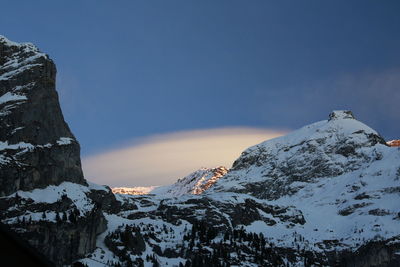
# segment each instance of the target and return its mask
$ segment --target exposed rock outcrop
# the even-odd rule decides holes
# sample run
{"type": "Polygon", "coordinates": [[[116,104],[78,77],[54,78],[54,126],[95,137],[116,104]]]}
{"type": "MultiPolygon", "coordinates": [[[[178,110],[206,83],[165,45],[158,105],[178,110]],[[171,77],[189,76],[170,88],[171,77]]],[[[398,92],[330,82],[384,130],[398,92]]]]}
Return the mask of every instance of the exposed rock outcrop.
{"type": "Polygon", "coordinates": [[[55,88],[56,68],[53,62],[46,54],[42,53],[32,44],[17,44],[0,35],[0,205],[1,211],[0,220],[8,225],[57,266],[68,264],[94,250],[96,246],[96,236],[106,230],[107,224],[102,211],[118,211],[120,206],[109,188],[92,185],[90,187],[83,176],[80,158],[80,147],[63,118],[55,88]]]}
{"type": "Polygon", "coordinates": [[[174,184],[166,186],[135,187],[131,188],[127,187],[117,187],[112,189],[113,193],[117,194],[138,195],[145,195],[149,194],[158,195],[162,197],[177,197],[189,194],[198,195],[203,193],[210,188],[220,179],[228,172],[228,168],[221,166],[214,168],[202,168],[184,177],[177,180],[174,184]]]}
{"type": "Polygon", "coordinates": [[[189,194],[197,195],[201,194],[210,188],[220,179],[228,172],[228,169],[222,166],[214,168],[202,168],[182,178],[177,180],[174,184],[167,186],[163,186],[155,188],[148,193],[154,194],[165,197],[177,197],[189,194]]]}
{"type": "Polygon", "coordinates": [[[4,37],[0,36],[0,178],[0,196],[8,195],[18,190],[31,190],[37,188],[43,188],[49,185],[57,185],[64,181],[68,181],[85,185],[81,166],[79,145],[63,118],[55,88],[56,68],[53,62],[46,54],[42,53],[32,44],[18,44],[10,41],[4,37]]]}
{"type": "Polygon", "coordinates": [[[392,141],[388,141],[387,144],[388,145],[392,147],[400,147],[400,140],[390,140],[392,141]]]}
{"type": "Polygon", "coordinates": [[[120,194],[137,195],[144,195],[148,194],[158,186],[149,186],[147,187],[116,187],[112,188],[112,192],[115,194],[120,194]]]}

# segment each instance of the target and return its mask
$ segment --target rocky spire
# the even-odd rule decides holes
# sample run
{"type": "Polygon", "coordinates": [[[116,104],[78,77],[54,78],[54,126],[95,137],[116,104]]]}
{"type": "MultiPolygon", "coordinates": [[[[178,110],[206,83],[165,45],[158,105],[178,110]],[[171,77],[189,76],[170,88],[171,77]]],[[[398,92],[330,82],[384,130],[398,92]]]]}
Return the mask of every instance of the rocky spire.
{"type": "Polygon", "coordinates": [[[8,195],[18,190],[30,190],[58,184],[64,181],[69,181],[86,185],[81,168],[80,155],[80,147],[64,120],[60,107],[57,93],[55,89],[56,68],[53,62],[46,54],[42,53],[33,45],[29,43],[17,44],[0,35],[0,182],[0,196],[8,195]]]}

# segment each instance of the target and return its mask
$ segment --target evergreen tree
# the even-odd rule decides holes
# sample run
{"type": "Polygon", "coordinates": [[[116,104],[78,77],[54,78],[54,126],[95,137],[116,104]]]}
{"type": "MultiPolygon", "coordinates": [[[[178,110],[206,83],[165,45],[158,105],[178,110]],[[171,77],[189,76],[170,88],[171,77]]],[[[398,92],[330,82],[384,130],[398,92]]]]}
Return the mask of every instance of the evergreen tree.
{"type": "Polygon", "coordinates": [[[131,259],[129,255],[128,255],[127,259],[126,264],[127,267],[133,267],[133,264],[131,259]]]}
{"type": "Polygon", "coordinates": [[[77,219],[76,221],[76,216],[74,212],[72,212],[74,211],[70,212],[68,218],[71,223],[76,223],[77,219]]]}
{"type": "Polygon", "coordinates": [[[60,216],[58,212],[56,212],[56,218],[55,218],[57,223],[60,223],[61,221],[61,220],[60,216]]]}
{"type": "Polygon", "coordinates": [[[62,221],[67,221],[67,215],[65,211],[63,211],[62,216],[62,221]]]}
{"type": "Polygon", "coordinates": [[[227,230],[224,234],[224,241],[227,241],[229,238],[229,233],[227,230]]]}
{"type": "Polygon", "coordinates": [[[15,201],[18,207],[20,200],[20,195],[19,197],[18,192],[16,192],[15,195],[15,201]]]}

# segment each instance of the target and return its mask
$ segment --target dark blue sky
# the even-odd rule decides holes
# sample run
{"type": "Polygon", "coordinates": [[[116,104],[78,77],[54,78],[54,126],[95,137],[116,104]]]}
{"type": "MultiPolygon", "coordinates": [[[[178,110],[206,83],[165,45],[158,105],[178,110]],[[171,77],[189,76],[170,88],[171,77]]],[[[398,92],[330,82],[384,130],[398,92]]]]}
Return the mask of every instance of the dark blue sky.
{"type": "Polygon", "coordinates": [[[54,59],[58,69],[58,89],[66,120],[81,143],[83,155],[88,155],[137,137],[183,130],[239,126],[293,129],[318,120],[326,119],[332,109],[352,109],[355,115],[390,139],[399,137],[400,99],[400,1],[195,1],[98,1],[4,1],[1,6],[0,33],[17,42],[31,41],[54,59]]]}

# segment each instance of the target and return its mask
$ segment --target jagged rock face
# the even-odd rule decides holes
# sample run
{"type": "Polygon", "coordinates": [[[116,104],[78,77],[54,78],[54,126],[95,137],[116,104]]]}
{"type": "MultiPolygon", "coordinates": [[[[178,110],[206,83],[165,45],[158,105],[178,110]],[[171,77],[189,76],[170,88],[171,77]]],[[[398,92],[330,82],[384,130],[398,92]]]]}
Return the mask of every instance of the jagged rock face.
{"type": "Polygon", "coordinates": [[[9,196],[0,198],[0,221],[8,225],[21,236],[20,237],[26,240],[56,266],[62,266],[69,264],[91,252],[96,248],[98,235],[107,230],[107,222],[103,213],[119,212],[121,207],[120,203],[115,200],[110,188],[91,184],[87,186],[69,182],[64,182],[59,185],[50,185],[43,189],[35,189],[31,191],[19,191],[9,196]]]}
{"type": "Polygon", "coordinates": [[[210,188],[220,179],[228,172],[228,169],[222,166],[214,168],[203,168],[196,171],[180,179],[175,183],[169,186],[164,186],[155,188],[148,193],[159,195],[165,197],[179,197],[188,194],[192,194],[197,195],[201,194],[210,188]]]}
{"type": "Polygon", "coordinates": [[[11,226],[13,230],[20,234],[21,238],[25,239],[49,260],[57,266],[61,266],[68,264],[90,252],[96,247],[97,235],[106,230],[107,223],[100,208],[108,209],[107,203],[108,199],[107,194],[112,193],[105,188],[99,190],[68,182],[65,182],[57,186],[49,186],[44,189],[37,189],[27,192],[19,191],[11,196],[0,198],[0,208],[2,212],[0,216],[1,221],[11,226]],[[103,204],[103,199],[107,202],[103,204]],[[97,196],[95,199],[93,195],[97,196]]]}
{"type": "Polygon", "coordinates": [[[158,195],[165,198],[172,197],[178,197],[189,194],[198,195],[203,193],[210,188],[220,179],[228,172],[228,168],[221,166],[214,168],[202,168],[184,177],[177,180],[174,184],[166,186],[133,187],[132,188],[126,187],[117,187],[112,189],[113,193],[117,194],[140,195],[148,195],[146,194],[158,195]]]}
{"type": "Polygon", "coordinates": [[[48,57],[31,44],[18,44],[10,41],[0,35],[0,181],[0,196],[8,195],[18,190],[31,190],[35,188],[42,188],[50,184],[59,184],[64,181],[69,181],[82,184],[86,183],[82,174],[80,158],[80,147],[63,118],[55,88],[56,68],[53,62],[48,57]]]}
{"type": "Polygon", "coordinates": [[[198,195],[201,194],[212,186],[228,172],[228,169],[222,166],[210,169],[204,168],[197,171],[184,178],[178,180],[176,184],[178,186],[189,189],[189,193],[198,195]]]}
{"type": "Polygon", "coordinates": [[[392,141],[388,141],[387,144],[388,146],[395,147],[400,147],[400,140],[390,140],[392,141]]]}
{"type": "Polygon", "coordinates": [[[44,54],[31,44],[17,44],[0,36],[0,211],[0,221],[8,225],[57,266],[64,266],[84,256],[95,249],[98,235],[106,230],[107,224],[103,212],[118,212],[121,204],[115,200],[110,188],[87,183],[83,176],[80,159],[80,147],[63,118],[55,88],[56,69],[54,63],[44,54]]]}

